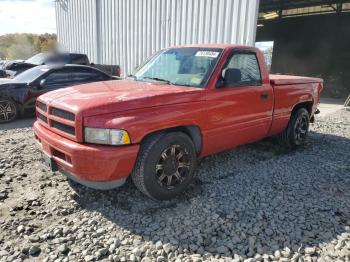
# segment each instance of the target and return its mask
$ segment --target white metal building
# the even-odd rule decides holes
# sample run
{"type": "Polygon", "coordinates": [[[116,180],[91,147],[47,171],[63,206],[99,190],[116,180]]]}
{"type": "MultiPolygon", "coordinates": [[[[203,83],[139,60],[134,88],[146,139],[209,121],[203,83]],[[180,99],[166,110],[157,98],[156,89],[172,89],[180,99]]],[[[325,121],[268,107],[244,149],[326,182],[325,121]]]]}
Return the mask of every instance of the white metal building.
{"type": "Polygon", "coordinates": [[[112,64],[119,64],[124,75],[131,73],[135,67],[156,51],[169,46],[197,43],[232,43],[253,45],[255,40],[256,26],[258,14],[259,0],[56,0],[56,19],[58,38],[61,47],[68,51],[80,52],[88,54],[91,61],[95,63],[112,64]]]}

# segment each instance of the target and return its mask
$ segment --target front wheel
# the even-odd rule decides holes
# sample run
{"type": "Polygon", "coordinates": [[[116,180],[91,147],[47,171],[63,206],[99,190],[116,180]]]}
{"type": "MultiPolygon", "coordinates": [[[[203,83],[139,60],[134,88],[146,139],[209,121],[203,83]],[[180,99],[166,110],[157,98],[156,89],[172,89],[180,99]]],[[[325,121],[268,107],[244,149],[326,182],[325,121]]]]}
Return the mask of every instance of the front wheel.
{"type": "Polygon", "coordinates": [[[192,179],[196,163],[196,152],[192,140],[185,134],[181,132],[174,132],[170,133],[161,133],[150,136],[141,144],[141,149],[138,158],[131,176],[134,183],[139,190],[153,199],[162,200],[170,199],[184,191],[191,181],[192,179]]]}
{"type": "Polygon", "coordinates": [[[309,129],[310,117],[308,111],[304,108],[300,108],[293,113],[288,124],[288,126],[278,137],[278,139],[281,145],[286,147],[289,148],[294,148],[299,146],[305,143],[308,133],[309,129]]]}
{"type": "Polygon", "coordinates": [[[18,108],[15,102],[10,99],[4,98],[0,98],[0,123],[5,123],[10,122],[16,119],[18,115],[18,108]]]}

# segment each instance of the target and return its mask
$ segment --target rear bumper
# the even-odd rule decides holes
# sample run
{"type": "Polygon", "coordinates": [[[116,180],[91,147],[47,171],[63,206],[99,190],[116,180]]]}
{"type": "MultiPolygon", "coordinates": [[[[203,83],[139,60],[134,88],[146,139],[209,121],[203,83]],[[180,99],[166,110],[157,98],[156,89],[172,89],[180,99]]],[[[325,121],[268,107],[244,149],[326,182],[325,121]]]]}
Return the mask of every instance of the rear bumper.
{"type": "Polygon", "coordinates": [[[118,147],[86,144],[81,144],[62,137],[54,133],[41,125],[37,122],[34,123],[34,129],[35,137],[39,145],[41,151],[45,152],[50,157],[52,157],[60,172],[64,174],[71,179],[86,186],[99,189],[109,189],[117,187],[123,184],[133,169],[139,149],[139,145],[134,145],[118,147]]]}

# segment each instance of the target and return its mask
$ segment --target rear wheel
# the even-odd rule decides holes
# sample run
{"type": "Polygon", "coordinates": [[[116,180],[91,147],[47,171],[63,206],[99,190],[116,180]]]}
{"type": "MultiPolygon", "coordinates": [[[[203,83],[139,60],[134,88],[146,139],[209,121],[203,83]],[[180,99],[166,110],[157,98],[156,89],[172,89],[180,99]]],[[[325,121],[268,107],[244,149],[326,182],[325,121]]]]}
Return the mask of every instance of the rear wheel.
{"type": "Polygon", "coordinates": [[[140,152],[134,169],[131,176],[134,183],[139,190],[153,199],[162,200],[169,199],[184,191],[191,181],[196,163],[196,154],[192,140],[185,134],[181,132],[175,132],[171,133],[162,133],[154,135],[148,138],[142,143],[140,152]]]}
{"type": "Polygon", "coordinates": [[[18,115],[18,108],[15,102],[10,99],[4,98],[0,98],[0,123],[5,123],[10,122],[16,119],[18,115]]]}
{"type": "Polygon", "coordinates": [[[300,108],[293,113],[287,127],[278,137],[278,139],[281,145],[286,147],[289,148],[294,148],[299,146],[305,143],[308,133],[309,129],[310,117],[308,111],[304,108],[300,108]]]}

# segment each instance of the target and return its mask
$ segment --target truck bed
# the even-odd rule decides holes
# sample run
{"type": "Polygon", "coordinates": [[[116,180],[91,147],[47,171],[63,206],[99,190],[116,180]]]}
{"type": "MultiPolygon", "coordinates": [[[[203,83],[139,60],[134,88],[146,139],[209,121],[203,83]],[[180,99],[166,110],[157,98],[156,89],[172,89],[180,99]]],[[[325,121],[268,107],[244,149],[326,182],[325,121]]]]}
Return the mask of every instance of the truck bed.
{"type": "Polygon", "coordinates": [[[273,88],[274,92],[274,109],[273,116],[274,118],[270,132],[270,135],[275,135],[280,133],[287,127],[293,108],[297,105],[302,103],[306,103],[311,117],[316,110],[319,99],[320,93],[323,87],[323,80],[318,78],[296,76],[286,75],[275,75],[271,74],[270,77],[270,83],[273,88]]]}
{"type": "Polygon", "coordinates": [[[319,83],[323,82],[323,80],[319,78],[305,77],[300,76],[282,75],[270,74],[270,81],[272,85],[283,85],[296,84],[315,83],[319,83]]]}

